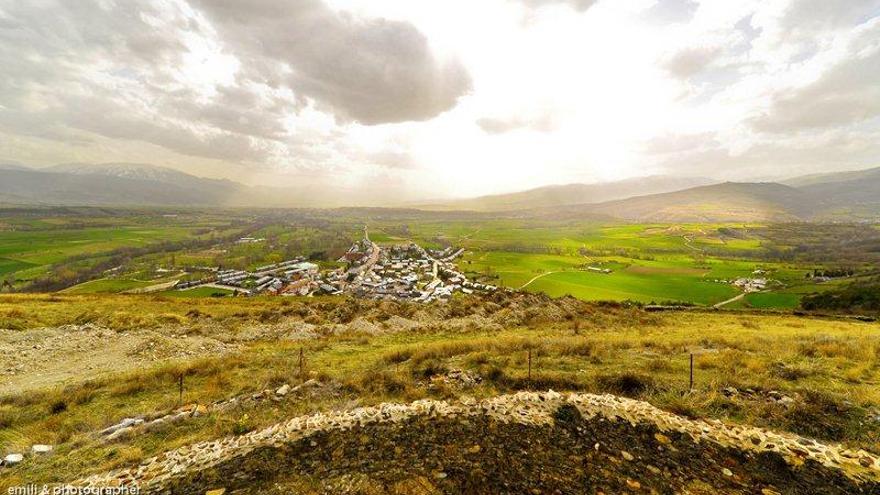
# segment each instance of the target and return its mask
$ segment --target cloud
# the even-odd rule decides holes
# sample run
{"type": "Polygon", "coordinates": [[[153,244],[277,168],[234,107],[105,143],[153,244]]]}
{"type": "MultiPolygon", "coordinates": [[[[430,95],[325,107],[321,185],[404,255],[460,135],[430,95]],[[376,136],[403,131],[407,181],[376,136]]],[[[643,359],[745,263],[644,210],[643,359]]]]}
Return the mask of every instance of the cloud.
{"type": "Polygon", "coordinates": [[[511,0],[467,3],[467,11],[429,2],[378,2],[367,0],[51,0],[29,1],[0,0],[0,157],[34,164],[55,161],[155,161],[209,175],[257,176],[266,184],[276,172],[289,173],[304,184],[333,184],[344,179],[353,189],[366,177],[395,177],[414,191],[458,190],[465,194],[529,187],[542,182],[565,182],[636,175],[664,166],[745,176],[801,167],[853,168],[878,155],[872,131],[880,124],[880,86],[873,84],[880,72],[880,0],[802,0],[734,2],[683,0],[594,1],[590,0],[511,0]]]}
{"type": "Polygon", "coordinates": [[[476,121],[477,125],[485,132],[489,134],[501,134],[521,129],[542,132],[550,132],[554,130],[557,125],[551,115],[547,114],[534,118],[510,117],[512,118],[481,118],[476,121]]]}
{"type": "Polygon", "coordinates": [[[687,79],[703,71],[712,64],[713,61],[720,56],[721,52],[720,48],[716,47],[692,47],[678,51],[664,61],[663,66],[670,74],[679,79],[687,79]]]}
{"type": "Polygon", "coordinates": [[[867,131],[852,133],[837,131],[818,137],[803,137],[767,139],[740,151],[733,151],[722,145],[709,148],[699,148],[689,152],[663,157],[659,169],[682,174],[692,174],[741,181],[776,180],[809,173],[859,169],[877,166],[877,158],[880,154],[880,133],[867,131]]]}
{"type": "Polygon", "coordinates": [[[781,133],[854,124],[880,116],[880,46],[874,42],[880,35],[880,22],[875,22],[872,28],[867,30],[849,46],[849,51],[835,64],[830,67],[814,81],[802,87],[782,89],[774,94],[769,108],[749,121],[754,129],[762,132],[781,133]]]}
{"type": "Polygon", "coordinates": [[[194,4],[218,30],[227,48],[245,61],[245,77],[289,86],[294,92],[316,100],[328,106],[341,117],[369,125],[427,120],[454,107],[459,97],[467,93],[471,86],[470,76],[458,60],[441,61],[432,52],[424,35],[409,23],[378,18],[365,19],[333,11],[319,0],[234,2],[229,0],[195,0],[194,4]]]}
{"type": "Polygon", "coordinates": [[[116,3],[84,0],[80,2],[25,2],[0,5],[0,114],[0,131],[68,146],[92,148],[122,142],[141,142],[187,156],[248,164],[252,168],[273,168],[280,162],[290,167],[328,170],[342,163],[363,163],[400,169],[408,166],[405,154],[374,161],[357,147],[343,141],[333,118],[376,124],[429,119],[455,106],[458,97],[470,90],[470,77],[458,61],[435,58],[424,35],[409,23],[337,13],[318,0],[283,3],[271,1],[252,2],[175,0],[116,3]]]}
{"type": "MultiPolygon", "coordinates": [[[[7,21],[0,31],[0,62],[8,71],[0,80],[0,91],[7,105],[0,115],[0,126],[6,131],[69,143],[94,143],[93,134],[113,139],[134,140],[157,145],[186,155],[235,161],[264,159],[268,155],[243,130],[215,124],[236,109],[221,99],[205,99],[180,82],[179,71],[191,51],[185,40],[199,32],[199,27],[179,9],[158,9],[156,3],[140,2],[121,6],[96,2],[50,3],[42,4],[20,3],[6,10],[7,21]]],[[[260,125],[271,125],[271,115],[253,115],[260,125]]],[[[235,113],[246,114],[252,106],[235,113]]]]}
{"type": "Polygon", "coordinates": [[[386,169],[417,169],[419,166],[412,156],[405,152],[395,151],[385,151],[381,152],[369,154],[367,158],[370,162],[386,169]]]}
{"type": "Polygon", "coordinates": [[[645,18],[653,22],[661,24],[672,23],[683,23],[691,20],[699,4],[691,0],[659,0],[649,9],[643,14],[645,18]]]}
{"type": "Polygon", "coordinates": [[[594,5],[599,0],[515,0],[530,8],[539,8],[552,5],[566,5],[579,12],[584,12],[594,5]]]}
{"type": "Polygon", "coordinates": [[[874,16],[880,15],[880,0],[793,0],[789,4],[780,21],[780,26],[787,35],[798,34],[805,36],[812,36],[818,31],[846,28],[859,24],[874,16]]]}
{"type": "Polygon", "coordinates": [[[715,149],[720,145],[714,132],[705,132],[707,133],[687,134],[665,134],[651,139],[644,143],[642,147],[642,151],[651,155],[660,155],[685,152],[692,152],[703,149],[715,149]]]}

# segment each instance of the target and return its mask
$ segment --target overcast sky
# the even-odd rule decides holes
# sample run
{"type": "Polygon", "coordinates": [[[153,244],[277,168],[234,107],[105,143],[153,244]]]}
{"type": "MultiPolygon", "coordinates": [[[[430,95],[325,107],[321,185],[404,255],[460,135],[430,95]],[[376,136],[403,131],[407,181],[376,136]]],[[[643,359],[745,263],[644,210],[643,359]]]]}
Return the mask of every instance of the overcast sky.
{"type": "Polygon", "coordinates": [[[36,165],[70,162],[134,162],[164,165],[200,175],[273,185],[362,186],[399,198],[464,196],[521,189],[555,183],[590,182],[661,173],[743,180],[880,166],[880,0],[26,0],[0,0],[0,160],[36,165]]]}

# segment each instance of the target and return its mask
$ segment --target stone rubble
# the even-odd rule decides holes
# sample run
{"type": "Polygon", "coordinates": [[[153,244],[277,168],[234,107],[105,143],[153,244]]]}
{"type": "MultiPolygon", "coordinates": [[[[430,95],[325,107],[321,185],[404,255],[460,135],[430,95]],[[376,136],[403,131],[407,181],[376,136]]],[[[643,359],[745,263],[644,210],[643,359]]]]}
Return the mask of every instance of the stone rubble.
{"type": "Polygon", "coordinates": [[[18,464],[24,460],[24,455],[17,453],[13,453],[5,456],[2,461],[2,466],[12,466],[18,464]]]}
{"type": "Polygon", "coordinates": [[[46,455],[51,453],[54,449],[53,445],[40,444],[36,444],[31,447],[32,454],[39,455],[46,455]]]}
{"type": "Polygon", "coordinates": [[[444,384],[459,388],[471,388],[479,385],[482,381],[482,377],[478,374],[472,371],[457,369],[452,369],[445,373],[430,378],[429,388],[434,388],[439,384],[444,384]]]}
{"type": "Polygon", "coordinates": [[[168,424],[176,423],[191,418],[199,417],[207,414],[212,411],[221,411],[252,402],[259,402],[267,399],[272,400],[281,400],[290,394],[295,394],[324,385],[315,379],[310,379],[292,388],[288,383],[273,391],[268,389],[253,393],[249,393],[207,405],[201,404],[190,404],[179,408],[171,412],[151,419],[142,417],[124,419],[118,423],[98,432],[97,435],[108,442],[125,439],[143,432],[153,431],[168,424]]]}
{"type": "MultiPolygon", "coordinates": [[[[186,479],[199,479],[200,473],[210,472],[226,462],[246,463],[249,456],[271,449],[283,449],[288,445],[334,432],[344,432],[363,427],[401,423],[410,420],[455,419],[466,422],[470,418],[484,418],[502,425],[554,426],[556,413],[562,407],[575,408],[586,422],[608,422],[631,425],[634,430],[643,425],[649,425],[659,431],[652,437],[662,444],[669,443],[669,437],[679,438],[688,437],[697,445],[706,444],[757,454],[774,452],[790,466],[799,466],[810,460],[857,482],[880,483],[880,458],[862,450],[855,451],[834,445],[827,445],[792,434],[774,432],[754,427],[726,424],[716,420],[692,420],[662,411],[647,403],[610,395],[574,394],[564,395],[551,391],[542,393],[524,392],[482,400],[466,399],[459,402],[421,400],[408,404],[383,403],[377,406],[299,417],[258,431],[182,447],[146,460],[139,466],[98,475],[74,482],[74,486],[112,486],[137,484],[143,493],[171,493],[172,487],[186,479]]],[[[618,459],[633,457],[618,453],[618,459]]],[[[597,452],[604,447],[596,443],[597,452]]],[[[312,439],[312,447],[319,444],[312,439]]]]}
{"type": "Polygon", "coordinates": [[[734,387],[727,387],[722,390],[722,394],[730,399],[739,398],[747,400],[761,400],[786,407],[794,405],[799,398],[793,398],[775,390],[771,390],[767,392],[761,392],[750,389],[740,390],[734,387]]]}
{"type": "MultiPolygon", "coordinates": [[[[24,461],[25,455],[21,453],[11,453],[0,459],[0,467],[5,466],[13,466],[24,461]]],[[[31,446],[30,455],[37,456],[45,456],[51,454],[54,450],[54,446],[46,444],[35,444],[31,446]]]]}

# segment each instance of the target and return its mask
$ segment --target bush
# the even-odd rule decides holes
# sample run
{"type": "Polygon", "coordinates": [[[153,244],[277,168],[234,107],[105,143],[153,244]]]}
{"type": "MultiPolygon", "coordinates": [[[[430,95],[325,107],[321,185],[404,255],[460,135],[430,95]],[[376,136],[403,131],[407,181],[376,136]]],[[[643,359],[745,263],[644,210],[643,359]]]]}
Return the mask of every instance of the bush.
{"type": "Polygon", "coordinates": [[[654,388],[654,383],[653,379],[647,376],[629,372],[606,375],[599,375],[596,379],[596,383],[599,389],[605,392],[631,397],[638,397],[650,389],[654,388]]]}
{"type": "Polygon", "coordinates": [[[801,307],[808,311],[835,311],[854,312],[875,313],[880,312],[880,279],[876,278],[865,282],[852,283],[842,288],[805,296],[801,301],[801,307]]]}
{"type": "Polygon", "coordinates": [[[448,369],[442,361],[435,359],[430,359],[432,360],[423,361],[413,365],[411,372],[414,377],[419,378],[428,378],[446,373],[448,369]]]}
{"type": "Polygon", "coordinates": [[[49,408],[50,414],[54,415],[66,411],[68,407],[67,403],[62,399],[57,399],[50,404],[49,408]]]}
{"type": "Polygon", "coordinates": [[[232,434],[237,435],[242,435],[252,431],[256,428],[247,414],[245,414],[234,422],[231,428],[232,434]]]}
{"type": "Polygon", "coordinates": [[[803,393],[803,400],[799,400],[783,414],[784,427],[789,430],[802,435],[825,440],[839,441],[846,440],[857,440],[867,433],[870,423],[865,410],[839,397],[813,390],[808,390],[803,393]]]}

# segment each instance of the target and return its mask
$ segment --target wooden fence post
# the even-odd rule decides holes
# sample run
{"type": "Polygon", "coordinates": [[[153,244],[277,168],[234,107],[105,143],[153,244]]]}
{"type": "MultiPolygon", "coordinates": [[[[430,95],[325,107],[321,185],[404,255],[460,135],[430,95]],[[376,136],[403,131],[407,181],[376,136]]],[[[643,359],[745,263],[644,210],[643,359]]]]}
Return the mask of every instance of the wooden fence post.
{"type": "Polygon", "coordinates": [[[530,348],[528,351],[528,387],[531,388],[531,380],[532,360],[532,351],[530,348]]]}
{"type": "Polygon", "coordinates": [[[694,386],[694,354],[690,352],[690,370],[689,389],[692,393],[694,386]]]}

